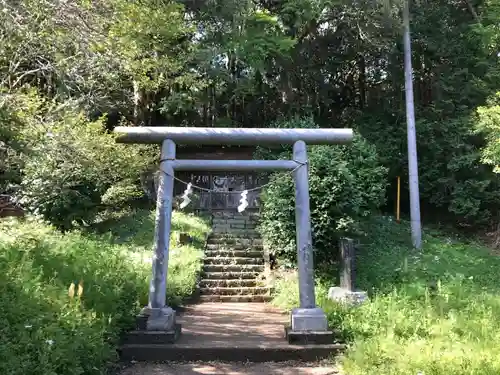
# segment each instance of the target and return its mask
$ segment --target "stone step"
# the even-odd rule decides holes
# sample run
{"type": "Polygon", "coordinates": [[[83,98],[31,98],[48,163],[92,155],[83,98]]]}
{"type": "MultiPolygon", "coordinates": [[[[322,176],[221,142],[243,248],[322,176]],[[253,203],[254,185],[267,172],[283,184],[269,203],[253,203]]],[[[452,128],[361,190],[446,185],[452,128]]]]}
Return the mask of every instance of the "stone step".
{"type": "Polygon", "coordinates": [[[232,257],[204,257],[204,265],[264,265],[264,258],[246,257],[236,257],[230,256],[232,257]]]}
{"type": "Polygon", "coordinates": [[[229,219],[217,218],[212,220],[212,226],[228,226],[236,228],[255,228],[258,226],[258,222],[254,220],[246,219],[229,219]]]}
{"type": "Polygon", "coordinates": [[[122,336],[121,344],[128,345],[145,345],[168,344],[174,344],[178,340],[181,333],[182,329],[180,324],[176,324],[175,329],[171,332],[162,331],[158,331],[136,330],[128,332],[122,336]]]}
{"type": "Polygon", "coordinates": [[[135,361],[148,362],[237,362],[246,363],[251,362],[255,363],[274,362],[288,362],[292,361],[313,362],[324,359],[329,359],[345,350],[345,345],[340,344],[318,345],[291,345],[287,343],[259,347],[253,346],[236,346],[232,347],[226,346],[222,347],[191,344],[184,344],[176,343],[174,344],[138,345],[130,344],[121,346],[119,353],[121,360],[128,362],[135,361]]]}
{"type": "Polygon", "coordinates": [[[229,287],[234,287],[238,288],[245,287],[256,287],[257,283],[256,279],[231,279],[227,280],[221,279],[202,279],[200,282],[200,288],[229,287]]]}
{"type": "Polygon", "coordinates": [[[272,296],[268,295],[202,295],[198,297],[200,302],[214,302],[237,303],[253,303],[251,302],[260,303],[267,303],[272,301],[272,296]]]}
{"type": "Polygon", "coordinates": [[[222,243],[216,244],[212,243],[208,243],[206,246],[206,250],[242,250],[240,251],[249,250],[254,250],[263,252],[263,246],[261,245],[243,244],[238,243],[234,244],[226,244],[222,243]]]}
{"type": "MultiPolygon", "coordinates": [[[[191,372],[222,374],[228,372],[223,366],[208,372],[200,368],[194,370],[193,363],[199,361],[240,362],[244,363],[248,361],[259,362],[308,361],[331,357],[343,349],[346,345],[335,344],[335,338],[330,337],[330,341],[322,345],[309,341],[305,344],[296,342],[292,346],[285,333],[290,319],[290,315],[265,303],[241,303],[245,302],[261,302],[270,300],[271,296],[219,296],[201,296],[202,301],[215,301],[211,303],[199,303],[186,306],[182,312],[178,312],[177,322],[183,328],[176,342],[171,343],[174,332],[133,332],[130,339],[122,343],[119,352],[123,361],[131,362],[133,361],[188,362],[191,372]],[[236,303],[225,303],[232,301],[236,303]]],[[[240,372],[258,374],[267,372],[252,371],[252,368],[239,368],[240,372]]],[[[171,372],[167,370],[168,373],[183,374],[190,371],[171,372]]],[[[144,368],[139,367],[137,373],[144,373],[144,368]]],[[[286,373],[278,370],[268,373],[286,373]]],[[[290,373],[303,373],[299,370],[290,373]]]]}
{"type": "Polygon", "coordinates": [[[229,223],[254,223],[258,222],[258,219],[252,217],[246,216],[240,216],[238,217],[216,217],[212,218],[212,223],[220,224],[229,223]]]}
{"type": "Polygon", "coordinates": [[[269,287],[208,287],[206,288],[199,288],[201,295],[267,295],[271,292],[269,287]]]}
{"type": "Polygon", "coordinates": [[[264,272],[264,265],[253,265],[237,264],[233,265],[223,264],[206,264],[202,266],[202,271],[206,273],[219,272],[240,272],[244,273],[249,272],[264,272]]]}
{"type": "Polygon", "coordinates": [[[247,250],[243,250],[218,249],[214,250],[205,250],[205,256],[209,258],[218,257],[225,257],[223,258],[232,257],[238,257],[259,258],[263,258],[263,251],[247,250]]]}
{"type": "Polygon", "coordinates": [[[260,272],[202,272],[201,277],[205,279],[216,280],[251,280],[256,279],[260,272]]]}
{"type": "Polygon", "coordinates": [[[216,228],[229,230],[256,231],[257,227],[257,225],[250,223],[226,223],[224,224],[212,224],[212,228],[216,228]]]}
{"type": "Polygon", "coordinates": [[[212,225],[212,231],[215,232],[219,233],[219,232],[223,233],[227,232],[228,233],[241,231],[242,232],[256,232],[256,227],[255,225],[243,224],[219,224],[217,225],[212,225]]]}

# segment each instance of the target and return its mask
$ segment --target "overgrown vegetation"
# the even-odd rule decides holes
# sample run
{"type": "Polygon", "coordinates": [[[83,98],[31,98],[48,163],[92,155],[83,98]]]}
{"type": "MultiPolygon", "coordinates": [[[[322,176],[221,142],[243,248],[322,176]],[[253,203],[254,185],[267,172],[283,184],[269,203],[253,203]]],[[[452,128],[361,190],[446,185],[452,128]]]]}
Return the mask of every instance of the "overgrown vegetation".
{"type": "MultiPolygon", "coordinates": [[[[329,267],[336,258],[332,250],[332,244],[336,244],[340,236],[360,234],[359,220],[369,215],[384,204],[385,200],[386,179],[387,169],[381,166],[376,150],[361,137],[356,136],[352,144],[345,146],[314,146],[309,148],[308,155],[309,184],[312,227],[313,228],[316,263],[323,267],[329,267]]],[[[266,187],[263,196],[263,206],[261,207],[260,230],[268,246],[280,257],[293,264],[296,258],[295,236],[295,193],[292,175],[288,172],[272,174],[270,185],[266,187]]],[[[277,125],[277,127],[315,127],[312,119],[297,119],[293,121],[277,125]]],[[[259,152],[271,158],[292,158],[291,153],[285,151],[278,154],[267,149],[259,152]]]]}
{"type": "MultiPolygon", "coordinates": [[[[150,262],[153,227],[153,215],[148,211],[130,212],[108,222],[109,227],[99,226],[102,234],[75,231],[62,234],[52,227],[30,217],[24,221],[3,219],[0,223],[0,334],[0,373],[16,375],[53,375],[104,374],[116,358],[116,344],[121,332],[132,327],[134,316],[147,302],[148,280],[151,270],[150,262]],[[73,299],[69,295],[69,289],[73,282],[76,286],[73,299]],[[78,285],[83,282],[83,294],[78,297],[78,285]]],[[[208,227],[200,218],[174,213],[173,230],[189,232],[195,239],[192,245],[178,246],[173,242],[169,266],[167,299],[171,305],[176,306],[190,296],[196,286],[197,274],[201,267],[202,250],[197,245],[203,242],[208,227]]]]}
{"type": "Polygon", "coordinates": [[[139,181],[140,174],[147,168],[152,161],[153,150],[148,147],[129,147],[115,142],[113,136],[105,133],[103,120],[89,121],[74,103],[69,102],[61,108],[35,91],[29,91],[21,95],[5,95],[0,105],[0,111],[6,118],[6,145],[10,151],[7,168],[12,174],[9,179],[7,189],[11,191],[14,198],[29,212],[49,221],[60,229],[66,230],[85,223],[92,223],[96,215],[112,207],[123,206],[132,200],[143,197],[139,181]]]}
{"type": "MultiPolygon", "coordinates": [[[[318,278],[317,299],[327,313],[330,325],[349,346],[343,364],[346,373],[351,375],[400,374],[464,375],[481,374],[496,374],[500,373],[499,349],[497,343],[500,338],[500,302],[498,281],[499,258],[482,245],[436,231],[430,231],[424,238],[424,251],[415,253],[409,242],[408,222],[397,224],[389,217],[377,217],[364,224],[367,235],[363,240],[363,249],[358,253],[357,280],[360,289],[370,291],[370,301],[358,307],[346,307],[326,299],[328,288],[338,284],[334,271],[327,277],[318,278]]],[[[298,299],[297,280],[293,274],[278,283],[275,303],[286,308],[297,306],[298,299]]]]}
{"type": "Polygon", "coordinates": [[[478,108],[478,115],[477,130],[485,135],[487,142],[487,144],[483,151],[482,158],[483,162],[494,167],[494,171],[499,174],[500,170],[500,143],[498,143],[500,131],[500,92],[498,92],[492,97],[491,97],[486,106],[478,108]]]}

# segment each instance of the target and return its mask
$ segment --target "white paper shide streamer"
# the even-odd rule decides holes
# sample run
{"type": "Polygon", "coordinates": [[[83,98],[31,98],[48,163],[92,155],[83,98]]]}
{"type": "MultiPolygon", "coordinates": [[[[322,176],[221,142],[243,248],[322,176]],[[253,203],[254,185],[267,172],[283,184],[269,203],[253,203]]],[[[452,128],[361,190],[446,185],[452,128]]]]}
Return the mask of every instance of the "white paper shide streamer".
{"type": "Polygon", "coordinates": [[[192,193],[193,192],[191,183],[188,183],[187,187],[182,196],[183,201],[180,204],[180,208],[182,209],[186,207],[191,201],[191,199],[189,197],[192,193]]]}
{"type": "Polygon", "coordinates": [[[241,192],[240,206],[239,204],[238,208],[238,212],[243,212],[248,206],[249,205],[247,200],[248,190],[245,190],[241,192]]]}

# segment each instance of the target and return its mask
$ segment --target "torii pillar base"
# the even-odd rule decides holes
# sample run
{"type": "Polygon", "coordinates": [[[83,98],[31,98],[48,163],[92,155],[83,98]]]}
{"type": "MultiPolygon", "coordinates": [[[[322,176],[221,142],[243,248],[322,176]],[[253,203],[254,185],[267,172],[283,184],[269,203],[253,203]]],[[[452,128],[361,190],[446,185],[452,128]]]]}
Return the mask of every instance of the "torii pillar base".
{"type": "Polygon", "coordinates": [[[333,343],[333,332],[328,330],[328,324],[326,315],[321,308],[294,308],[291,313],[291,324],[285,326],[285,337],[290,344],[303,345],[325,345],[333,343]]]}

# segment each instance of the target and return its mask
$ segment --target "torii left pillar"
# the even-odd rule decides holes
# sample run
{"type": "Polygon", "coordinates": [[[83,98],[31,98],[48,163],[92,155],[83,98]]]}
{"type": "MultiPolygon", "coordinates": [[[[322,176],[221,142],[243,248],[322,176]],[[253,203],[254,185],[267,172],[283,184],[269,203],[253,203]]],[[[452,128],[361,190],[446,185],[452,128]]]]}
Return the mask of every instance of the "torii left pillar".
{"type": "Polygon", "coordinates": [[[149,290],[149,302],[147,307],[143,309],[141,315],[147,318],[146,329],[150,331],[159,331],[172,332],[177,336],[180,332],[180,326],[176,325],[176,314],[174,310],[166,304],[166,284],[168,271],[169,247],[171,227],[172,205],[174,185],[174,171],[173,164],[175,160],[176,152],[176,145],[172,140],[167,139],[162,142],[161,150],[160,173],[157,194],[157,205],[156,209],[154,243],[152,267],[152,275],[149,290]]]}

